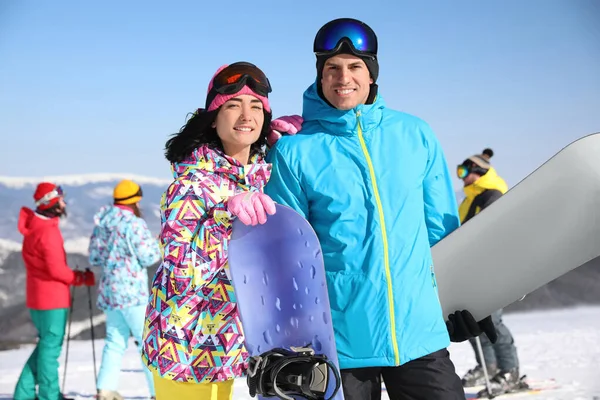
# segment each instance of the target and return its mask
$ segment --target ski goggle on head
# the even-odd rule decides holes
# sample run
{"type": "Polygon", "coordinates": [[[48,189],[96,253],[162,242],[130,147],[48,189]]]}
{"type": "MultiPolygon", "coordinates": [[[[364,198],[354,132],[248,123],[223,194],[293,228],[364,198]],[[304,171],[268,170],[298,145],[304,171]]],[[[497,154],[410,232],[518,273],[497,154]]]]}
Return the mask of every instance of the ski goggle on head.
{"type": "Polygon", "coordinates": [[[57,198],[61,198],[64,197],[64,192],[61,186],[56,186],[54,189],[46,194],[41,198],[37,201],[36,200],[35,204],[37,207],[49,204],[53,200],[57,198]]]}
{"type": "Polygon", "coordinates": [[[457,166],[457,175],[459,179],[463,179],[467,177],[471,171],[469,167],[466,166],[461,164],[457,166]]]}
{"type": "Polygon", "coordinates": [[[317,56],[334,54],[338,52],[344,44],[348,45],[353,53],[358,56],[369,56],[374,57],[377,55],[378,47],[377,38],[373,30],[367,25],[359,20],[348,18],[342,18],[331,21],[322,27],[318,32],[314,41],[313,50],[317,56]]]}
{"type": "Polygon", "coordinates": [[[248,86],[252,91],[259,95],[266,97],[272,90],[269,80],[261,70],[253,64],[245,62],[236,62],[226,67],[215,76],[212,82],[212,87],[206,101],[207,108],[218,94],[227,95],[231,95],[240,91],[244,86],[248,86]]]}

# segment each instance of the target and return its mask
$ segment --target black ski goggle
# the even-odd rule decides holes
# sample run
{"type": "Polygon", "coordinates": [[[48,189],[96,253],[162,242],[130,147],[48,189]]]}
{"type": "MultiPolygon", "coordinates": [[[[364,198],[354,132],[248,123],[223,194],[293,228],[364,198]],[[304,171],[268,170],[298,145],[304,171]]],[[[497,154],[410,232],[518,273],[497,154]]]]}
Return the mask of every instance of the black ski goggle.
{"type": "Polygon", "coordinates": [[[245,62],[236,62],[226,67],[215,76],[212,83],[212,87],[206,101],[206,107],[207,109],[214,99],[218,94],[229,95],[239,92],[244,86],[248,86],[252,91],[259,95],[267,97],[272,90],[269,80],[261,70],[253,64],[245,62]]]}
{"type": "Polygon", "coordinates": [[[378,46],[377,38],[373,30],[369,26],[362,22],[354,19],[346,18],[341,18],[329,22],[320,29],[315,38],[313,49],[317,56],[333,54],[339,51],[342,45],[346,43],[356,55],[377,56],[378,46]]]}

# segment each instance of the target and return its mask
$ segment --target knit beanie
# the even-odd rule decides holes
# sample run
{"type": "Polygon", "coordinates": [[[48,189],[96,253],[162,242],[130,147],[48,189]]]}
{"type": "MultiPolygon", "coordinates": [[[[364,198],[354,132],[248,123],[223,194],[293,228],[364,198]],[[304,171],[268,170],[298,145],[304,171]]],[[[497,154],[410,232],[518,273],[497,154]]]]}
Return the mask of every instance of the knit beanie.
{"type": "Polygon", "coordinates": [[[35,202],[36,208],[41,211],[47,210],[51,208],[60,201],[61,198],[63,197],[62,192],[57,185],[49,182],[40,182],[37,186],[33,196],[35,202]]]}
{"type": "Polygon", "coordinates": [[[356,56],[362,59],[365,63],[372,79],[374,84],[378,78],[379,70],[379,66],[378,61],[376,56],[368,57],[370,56],[358,55],[353,53],[351,48],[347,45],[343,44],[338,52],[334,54],[330,55],[321,55],[316,56],[317,80],[317,84],[320,85],[321,83],[323,69],[327,60],[332,57],[339,54],[348,54],[356,56]]]}
{"type": "Polygon", "coordinates": [[[493,150],[490,148],[485,148],[481,154],[477,154],[472,156],[465,159],[461,165],[465,166],[472,172],[482,176],[486,174],[491,167],[490,160],[494,154],[493,150]]]}
{"type": "Polygon", "coordinates": [[[136,183],[130,180],[121,180],[115,187],[113,192],[114,204],[129,205],[137,203],[142,200],[143,193],[141,187],[136,183]]]}

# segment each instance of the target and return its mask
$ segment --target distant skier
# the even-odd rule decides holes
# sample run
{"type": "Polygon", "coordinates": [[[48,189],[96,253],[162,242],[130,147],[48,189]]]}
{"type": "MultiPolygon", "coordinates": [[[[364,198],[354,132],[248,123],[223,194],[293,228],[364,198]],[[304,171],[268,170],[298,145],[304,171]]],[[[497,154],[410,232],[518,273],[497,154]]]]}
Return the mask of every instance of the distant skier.
{"type": "Polygon", "coordinates": [[[38,332],[38,342],[22,371],[16,386],[14,396],[14,400],[52,400],[67,399],[60,393],[58,369],[59,365],[58,359],[61,353],[69,311],[71,305],[70,286],[93,286],[96,281],[92,272],[74,271],[68,267],[62,235],[59,228],[59,218],[66,216],[66,205],[62,188],[50,182],[43,182],[38,185],[34,194],[35,211],[23,206],[19,216],[18,229],[23,235],[22,255],[26,270],[26,305],[29,310],[34,325],[38,332]]]}
{"type": "MultiPolygon", "coordinates": [[[[480,154],[471,156],[463,161],[457,168],[457,176],[463,180],[465,197],[459,207],[459,214],[462,225],[468,221],[503,195],[508,189],[506,182],[499,176],[488,160],[494,155],[492,149],[487,148],[480,154]]],[[[522,386],[519,376],[519,362],[513,336],[502,320],[502,308],[491,315],[497,334],[497,341],[493,345],[485,335],[480,336],[483,353],[488,373],[491,377],[491,387],[494,394],[500,394],[518,387],[522,386]]],[[[478,366],[468,371],[462,380],[465,387],[479,386],[485,383],[485,379],[481,360],[476,347],[476,340],[472,338],[468,340],[474,348],[478,366]]]]}
{"type": "MultiPolygon", "coordinates": [[[[139,205],[143,195],[141,187],[131,180],[123,180],[116,185],[113,192],[113,204],[102,207],[94,218],[95,225],[89,246],[89,261],[91,265],[102,268],[102,275],[99,286],[97,305],[106,314],[106,337],[98,379],[97,396],[98,400],[121,400],[124,398],[118,393],[119,379],[123,355],[128,345],[129,336],[133,336],[140,351],[144,326],[145,311],[149,294],[149,288],[147,268],[160,261],[160,251],[157,239],[153,237],[142,216],[139,205]]],[[[151,396],[155,396],[151,372],[142,363],[151,396]]]]}

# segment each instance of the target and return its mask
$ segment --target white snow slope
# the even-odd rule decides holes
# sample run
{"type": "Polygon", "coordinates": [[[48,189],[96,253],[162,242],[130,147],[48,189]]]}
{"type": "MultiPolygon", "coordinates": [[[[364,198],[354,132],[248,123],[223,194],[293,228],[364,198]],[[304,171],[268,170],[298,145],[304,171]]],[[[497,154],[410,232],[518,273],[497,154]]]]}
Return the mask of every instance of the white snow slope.
{"type": "MultiPolygon", "coordinates": [[[[546,391],[539,394],[510,396],[510,399],[583,400],[600,400],[600,307],[590,307],[555,311],[515,314],[505,315],[505,322],[514,335],[518,349],[521,365],[521,373],[535,380],[554,378],[561,385],[559,389],[546,391]]],[[[71,343],[65,393],[78,399],[90,399],[95,394],[92,359],[92,347],[90,341],[75,341],[71,343]]],[[[124,358],[120,383],[120,392],[127,399],[143,399],[149,396],[138,356],[132,342],[124,358]]],[[[21,368],[32,350],[32,345],[18,350],[0,352],[0,399],[10,399],[21,368]]],[[[451,344],[449,349],[459,375],[463,374],[476,363],[469,343],[451,344]]],[[[250,400],[244,379],[238,379],[235,385],[234,400],[250,400]]],[[[103,341],[98,339],[95,344],[98,369],[100,366],[103,341]]],[[[60,376],[61,382],[64,365],[64,348],[61,358],[60,376]]],[[[383,393],[382,398],[388,400],[387,394],[383,393]]]]}

